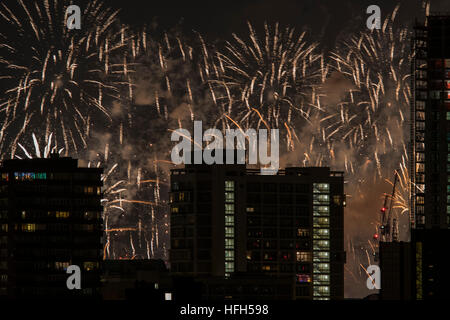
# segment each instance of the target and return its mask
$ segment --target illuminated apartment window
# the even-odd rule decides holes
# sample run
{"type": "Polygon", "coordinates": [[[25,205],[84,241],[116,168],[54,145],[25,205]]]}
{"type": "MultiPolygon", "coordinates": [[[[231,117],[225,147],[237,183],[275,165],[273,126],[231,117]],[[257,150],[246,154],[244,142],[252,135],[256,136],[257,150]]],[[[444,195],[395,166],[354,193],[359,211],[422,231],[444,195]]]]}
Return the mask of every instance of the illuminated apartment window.
{"type": "Polygon", "coordinates": [[[229,275],[230,273],[234,272],[234,262],[230,262],[226,261],[225,264],[225,273],[229,275]]]}
{"type": "Polygon", "coordinates": [[[234,220],[235,208],[234,202],[235,198],[234,189],[234,181],[225,181],[225,191],[224,195],[225,199],[224,209],[225,217],[225,228],[224,232],[225,236],[224,242],[225,248],[224,256],[225,264],[225,277],[229,277],[234,271],[234,239],[234,220]]]}
{"type": "Polygon", "coordinates": [[[326,274],[316,274],[318,275],[314,275],[314,284],[329,284],[330,282],[330,275],[326,274]]]}
{"type": "Polygon", "coordinates": [[[233,202],[234,200],[234,192],[225,192],[225,201],[228,202],[233,202]]]}
{"type": "Polygon", "coordinates": [[[9,180],[9,176],[8,173],[2,173],[1,176],[2,181],[8,181],[9,180]]]}
{"type": "Polygon", "coordinates": [[[270,271],[271,270],[271,266],[269,265],[263,265],[262,268],[263,271],[270,271]]]}
{"type": "Polygon", "coordinates": [[[56,211],[55,216],[57,218],[68,218],[70,214],[69,213],[68,211],[56,211]]]}
{"type": "Polygon", "coordinates": [[[94,194],[94,187],[90,186],[85,186],[84,189],[84,193],[87,194],[94,194]]]}
{"type": "Polygon", "coordinates": [[[314,241],[314,249],[321,250],[328,250],[329,248],[329,241],[327,240],[317,240],[319,241],[314,241]]]}
{"type": "Polygon", "coordinates": [[[228,237],[234,237],[234,228],[232,227],[225,227],[225,236],[228,237]]]}
{"type": "Polygon", "coordinates": [[[314,227],[328,227],[329,225],[329,218],[323,217],[314,217],[313,219],[313,223],[314,227]]]}
{"type": "Polygon", "coordinates": [[[225,213],[226,215],[230,215],[234,214],[234,204],[225,204],[225,213]]]}
{"type": "Polygon", "coordinates": [[[234,226],[234,216],[225,216],[225,226],[234,226]]]}
{"type": "Polygon", "coordinates": [[[234,249],[234,239],[225,239],[225,249],[234,249]]]}
{"type": "Polygon", "coordinates": [[[325,273],[330,271],[330,264],[328,263],[316,263],[318,264],[314,264],[314,273],[325,273]]]}
{"type": "Polygon", "coordinates": [[[254,208],[250,207],[247,207],[246,210],[248,212],[254,212],[254,208]]]}
{"type": "Polygon", "coordinates": [[[308,274],[297,274],[296,277],[296,282],[299,283],[310,283],[311,281],[311,276],[308,274]]]}
{"type": "Polygon", "coordinates": [[[330,258],[330,253],[327,251],[317,251],[319,252],[314,252],[314,259],[312,259],[316,262],[329,262],[330,258]]]}
{"type": "Polygon", "coordinates": [[[297,231],[297,236],[300,237],[309,237],[310,234],[309,229],[302,228],[298,228],[297,231]]]}
{"type": "Polygon", "coordinates": [[[23,224],[22,227],[22,231],[25,232],[35,232],[36,228],[36,225],[34,224],[23,224]]]}
{"type": "Polygon", "coordinates": [[[179,208],[177,207],[172,207],[171,210],[172,213],[178,213],[179,212],[179,208]]]}
{"type": "Polygon", "coordinates": [[[1,231],[4,232],[8,232],[8,224],[2,224],[0,225],[1,227],[1,231]]]}
{"type": "Polygon", "coordinates": [[[325,194],[314,194],[313,199],[313,203],[316,204],[328,204],[330,199],[329,200],[329,195],[325,194]]]}
{"type": "Polygon", "coordinates": [[[330,287],[328,286],[318,286],[314,288],[314,295],[316,296],[320,296],[325,295],[323,296],[328,296],[330,292],[330,287]]]}
{"type": "Polygon", "coordinates": [[[329,229],[324,228],[322,229],[318,229],[314,228],[313,234],[313,238],[316,239],[328,239],[329,237],[329,229]]]}
{"type": "Polygon", "coordinates": [[[225,257],[226,259],[230,259],[234,260],[234,251],[226,251],[225,253],[225,257]]]}
{"type": "Polygon", "coordinates": [[[68,268],[69,264],[69,262],[55,262],[55,269],[58,270],[66,270],[68,268]]]}
{"type": "Polygon", "coordinates": [[[235,189],[234,186],[234,181],[225,181],[225,191],[233,191],[233,193],[235,189]]]}
{"type": "Polygon", "coordinates": [[[311,260],[311,252],[305,251],[297,251],[296,254],[296,261],[301,262],[310,262],[311,260]]]}

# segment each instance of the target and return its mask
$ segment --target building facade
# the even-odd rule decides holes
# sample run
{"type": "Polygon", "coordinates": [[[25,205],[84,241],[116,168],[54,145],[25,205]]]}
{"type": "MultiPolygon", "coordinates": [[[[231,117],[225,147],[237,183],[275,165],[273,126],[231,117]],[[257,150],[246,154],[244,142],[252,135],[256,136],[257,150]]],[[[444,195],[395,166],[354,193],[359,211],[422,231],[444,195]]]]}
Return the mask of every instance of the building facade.
{"type": "Polygon", "coordinates": [[[172,169],[171,174],[170,206],[171,210],[171,236],[170,263],[172,272],[200,277],[222,277],[230,279],[235,275],[290,277],[293,281],[291,298],[300,299],[343,299],[343,278],[345,258],[343,239],[343,216],[345,201],[343,186],[343,173],[331,172],[329,168],[287,168],[274,175],[261,175],[259,170],[247,169],[245,165],[187,165],[182,169],[172,169]]]}
{"type": "Polygon", "coordinates": [[[379,250],[380,254],[381,283],[380,298],[382,300],[412,300],[412,283],[413,273],[411,261],[413,261],[411,245],[411,242],[380,242],[379,250]]]}
{"type": "Polygon", "coordinates": [[[447,245],[450,241],[450,86],[450,16],[443,14],[429,14],[424,23],[416,23],[412,47],[415,53],[412,68],[412,88],[414,93],[411,105],[411,178],[412,182],[411,195],[411,239],[413,283],[413,299],[448,298],[448,282],[443,279],[449,262],[447,256],[440,248],[447,245]]]}
{"type": "Polygon", "coordinates": [[[59,157],[53,153],[49,159],[4,160],[0,169],[0,295],[10,297],[63,297],[67,296],[94,297],[99,296],[100,278],[100,264],[102,260],[102,234],[101,178],[102,168],[79,168],[76,159],[59,157]],[[81,270],[81,290],[69,290],[65,282],[69,276],[66,272],[68,265],[78,265],[81,270]]]}
{"type": "Polygon", "coordinates": [[[412,85],[414,94],[411,106],[411,117],[412,121],[411,132],[412,145],[411,154],[411,179],[416,188],[412,188],[411,221],[412,227],[416,229],[443,228],[448,228],[450,220],[450,40],[450,16],[429,15],[425,24],[416,24],[413,42],[413,48],[415,55],[413,62],[413,74],[412,85]]]}

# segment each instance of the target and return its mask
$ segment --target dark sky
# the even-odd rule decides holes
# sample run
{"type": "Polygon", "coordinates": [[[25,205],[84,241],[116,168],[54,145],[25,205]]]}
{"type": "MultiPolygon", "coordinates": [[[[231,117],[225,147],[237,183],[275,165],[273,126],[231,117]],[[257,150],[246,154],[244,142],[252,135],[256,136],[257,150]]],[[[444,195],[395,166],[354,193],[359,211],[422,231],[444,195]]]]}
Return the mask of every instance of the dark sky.
{"type": "MultiPolygon", "coordinates": [[[[310,31],[311,36],[323,39],[326,47],[333,47],[336,38],[340,35],[345,34],[346,30],[365,27],[366,20],[368,16],[365,12],[367,7],[372,4],[380,5],[382,18],[394,8],[397,3],[403,3],[400,18],[400,22],[411,25],[415,17],[421,14],[420,10],[422,0],[271,0],[211,1],[176,1],[108,0],[107,3],[121,9],[121,16],[124,21],[131,24],[150,22],[156,17],[159,25],[164,28],[169,28],[183,20],[183,28],[187,31],[194,29],[200,32],[210,40],[227,38],[232,32],[241,33],[247,31],[246,20],[251,21],[256,27],[262,26],[264,21],[278,21],[284,25],[294,26],[299,29],[306,29],[310,31]]],[[[431,0],[443,7],[446,2],[450,12],[450,0],[431,0]]]]}

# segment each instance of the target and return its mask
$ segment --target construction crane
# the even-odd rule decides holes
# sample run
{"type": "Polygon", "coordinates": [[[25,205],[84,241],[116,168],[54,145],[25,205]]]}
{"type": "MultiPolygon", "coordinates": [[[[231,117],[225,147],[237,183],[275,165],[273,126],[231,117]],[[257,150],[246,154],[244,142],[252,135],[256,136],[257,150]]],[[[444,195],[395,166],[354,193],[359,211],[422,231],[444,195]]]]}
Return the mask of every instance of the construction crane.
{"type": "Polygon", "coordinates": [[[395,172],[393,187],[391,195],[386,194],[385,197],[383,206],[381,209],[381,223],[379,229],[379,235],[378,233],[374,235],[374,240],[380,240],[385,242],[398,241],[398,230],[397,219],[392,219],[392,208],[396,190],[396,187],[399,177],[396,169],[395,172]],[[387,205],[390,199],[389,206],[388,208],[387,205]]]}

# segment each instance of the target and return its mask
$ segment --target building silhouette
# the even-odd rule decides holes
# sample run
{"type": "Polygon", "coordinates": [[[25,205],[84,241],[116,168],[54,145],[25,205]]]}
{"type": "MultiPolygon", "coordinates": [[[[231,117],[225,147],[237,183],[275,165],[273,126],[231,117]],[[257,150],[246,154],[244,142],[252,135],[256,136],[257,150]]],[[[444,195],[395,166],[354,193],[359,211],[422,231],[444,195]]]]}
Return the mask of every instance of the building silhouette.
{"type": "Polygon", "coordinates": [[[450,162],[450,43],[450,15],[429,15],[424,24],[416,23],[413,44],[415,55],[413,62],[413,69],[414,75],[412,84],[414,91],[414,98],[411,107],[411,117],[412,121],[411,134],[412,143],[411,156],[411,178],[415,186],[412,190],[411,221],[413,229],[428,229],[433,228],[448,229],[450,220],[450,162]]]}
{"type": "Polygon", "coordinates": [[[412,257],[411,242],[393,242],[380,242],[380,248],[379,246],[380,256],[381,284],[381,288],[379,296],[381,300],[409,300],[413,299],[412,293],[413,277],[412,269],[411,267],[412,257]]]}
{"type": "Polygon", "coordinates": [[[0,168],[0,295],[10,297],[32,297],[36,296],[47,297],[99,297],[100,277],[102,254],[101,185],[101,168],[81,168],[77,166],[77,159],[61,158],[56,154],[47,159],[4,160],[0,168]],[[81,270],[81,290],[69,290],[65,282],[70,275],[65,272],[69,265],[78,265],[81,270]]]}
{"type": "Polygon", "coordinates": [[[210,297],[243,298],[259,297],[306,299],[343,299],[343,274],[345,259],[343,239],[343,214],[345,203],[342,172],[333,172],[328,168],[287,168],[274,175],[261,175],[260,170],[250,169],[238,164],[210,165],[187,165],[182,169],[171,169],[170,215],[171,219],[171,233],[170,266],[173,274],[181,274],[204,279],[210,297]]]}
{"type": "Polygon", "coordinates": [[[381,299],[388,299],[446,299],[450,298],[449,288],[450,281],[446,275],[450,259],[444,248],[450,244],[450,81],[450,15],[440,14],[428,14],[424,23],[416,22],[412,46],[414,57],[412,65],[413,76],[412,81],[413,97],[411,105],[411,149],[410,158],[411,196],[410,211],[411,243],[388,243],[380,246],[381,272],[382,278],[381,299]],[[405,283],[405,275],[409,275],[410,283],[405,283]]]}

